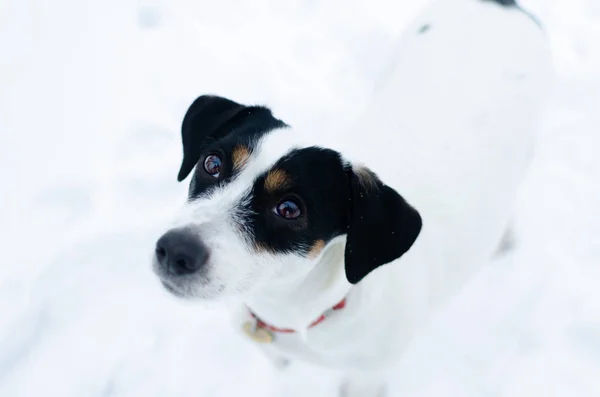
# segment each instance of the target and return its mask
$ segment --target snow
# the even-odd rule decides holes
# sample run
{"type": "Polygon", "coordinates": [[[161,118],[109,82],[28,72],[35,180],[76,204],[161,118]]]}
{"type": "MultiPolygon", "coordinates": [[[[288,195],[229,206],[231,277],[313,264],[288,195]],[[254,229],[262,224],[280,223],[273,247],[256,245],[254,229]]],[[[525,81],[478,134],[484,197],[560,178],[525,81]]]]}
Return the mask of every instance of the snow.
{"type": "MultiPolygon", "coordinates": [[[[338,373],[295,362],[285,373],[276,372],[253,344],[235,335],[224,312],[217,307],[182,302],[164,293],[150,271],[149,258],[155,238],[185,197],[186,186],[175,182],[180,160],[179,125],[187,105],[200,93],[214,92],[246,103],[268,103],[281,118],[302,128],[335,128],[338,119],[361,110],[402,29],[426,2],[371,0],[369,4],[342,0],[291,2],[270,0],[203,2],[188,0],[89,1],[59,0],[49,3],[9,0],[0,7],[0,175],[2,183],[0,235],[2,258],[0,269],[0,396],[212,396],[335,395],[338,373]]],[[[557,83],[542,121],[533,166],[519,197],[516,250],[486,266],[434,319],[410,347],[390,387],[391,396],[600,396],[600,222],[600,158],[595,154],[600,146],[600,46],[600,7],[595,0],[525,0],[521,2],[546,24],[556,63],[557,83]]]]}

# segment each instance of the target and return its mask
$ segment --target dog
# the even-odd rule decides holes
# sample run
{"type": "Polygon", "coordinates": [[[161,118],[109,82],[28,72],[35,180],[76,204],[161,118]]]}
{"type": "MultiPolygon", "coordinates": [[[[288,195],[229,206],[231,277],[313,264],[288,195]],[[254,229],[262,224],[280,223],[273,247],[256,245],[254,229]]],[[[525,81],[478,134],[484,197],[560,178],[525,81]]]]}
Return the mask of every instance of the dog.
{"type": "Polygon", "coordinates": [[[346,371],[348,378],[341,390],[344,396],[378,396],[385,391],[385,379],[417,331],[426,323],[431,314],[491,258],[510,224],[519,185],[527,170],[533,148],[535,123],[551,82],[551,58],[542,27],[511,0],[444,0],[431,3],[405,31],[393,60],[366,109],[333,131],[299,131],[274,115],[267,106],[245,105],[217,95],[202,95],[192,103],[182,121],[183,158],[177,181],[191,177],[187,201],[165,233],[157,240],[152,268],[166,289],[179,298],[218,301],[235,299],[241,304],[232,312],[236,327],[281,367],[294,358],[346,371]]]}

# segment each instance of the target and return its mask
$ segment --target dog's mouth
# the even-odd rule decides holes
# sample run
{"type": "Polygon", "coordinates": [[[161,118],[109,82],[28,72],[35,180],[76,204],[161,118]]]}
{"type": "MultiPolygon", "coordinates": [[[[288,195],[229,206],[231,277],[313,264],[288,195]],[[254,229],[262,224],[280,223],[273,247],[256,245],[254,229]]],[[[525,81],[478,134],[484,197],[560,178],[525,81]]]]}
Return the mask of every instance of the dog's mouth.
{"type": "Polygon", "coordinates": [[[179,298],[186,298],[186,295],[179,290],[179,289],[174,286],[163,280],[161,280],[161,283],[166,290],[173,295],[179,298]]]}
{"type": "Polygon", "coordinates": [[[196,293],[190,293],[189,289],[183,287],[175,284],[167,280],[161,279],[160,281],[163,286],[169,293],[178,298],[183,299],[215,300],[222,296],[222,295],[225,290],[225,285],[221,284],[215,286],[211,288],[202,289],[196,293]]]}

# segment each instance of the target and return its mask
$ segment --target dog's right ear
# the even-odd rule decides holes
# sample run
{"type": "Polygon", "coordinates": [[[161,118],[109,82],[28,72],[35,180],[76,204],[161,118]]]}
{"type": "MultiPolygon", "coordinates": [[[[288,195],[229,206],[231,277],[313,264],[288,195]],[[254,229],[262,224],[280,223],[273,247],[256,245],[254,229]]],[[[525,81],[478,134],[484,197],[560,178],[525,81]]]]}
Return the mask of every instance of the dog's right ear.
{"type": "Polygon", "coordinates": [[[184,180],[189,174],[197,162],[201,154],[202,149],[207,142],[218,140],[230,132],[234,125],[240,121],[240,118],[246,116],[245,111],[250,107],[242,105],[223,97],[208,95],[203,95],[196,99],[189,108],[183,120],[182,130],[183,159],[178,176],[178,181],[184,180]]]}
{"type": "Polygon", "coordinates": [[[392,188],[386,185],[371,171],[363,167],[353,168],[347,170],[350,183],[350,209],[345,252],[345,267],[347,280],[352,284],[358,283],[371,272],[381,266],[394,261],[406,253],[413,245],[417,239],[422,229],[422,219],[418,211],[392,188]]]}

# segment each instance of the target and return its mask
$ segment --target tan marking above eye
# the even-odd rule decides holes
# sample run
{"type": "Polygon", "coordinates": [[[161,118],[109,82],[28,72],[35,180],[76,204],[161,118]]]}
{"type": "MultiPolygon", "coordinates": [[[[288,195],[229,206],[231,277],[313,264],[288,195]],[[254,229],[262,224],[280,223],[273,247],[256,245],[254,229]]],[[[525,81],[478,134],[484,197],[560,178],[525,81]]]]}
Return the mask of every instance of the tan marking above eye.
{"type": "Polygon", "coordinates": [[[310,250],[307,254],[307,257],[312,259],[316,259],[320,254],[323,250],[325,246],[325,242],[322,240],[317,240],[313,245],[310,250]]]}
{"type": "Polygon", "coordinates": [[[247,147],[240,145],[236,145],[232,152],[232,161],[234,170],[239,170],[245,166],[249,159],[250,155],[249,151],[247,147]]]}
{"type": "Polygon", "coordinates": [[[289,186],[290,181],[290,177],[283,170],[279,169],[274,169],[269,171],[265,179],[264,184],[265,191],[272,192],[283,189],[289,186]]]}

